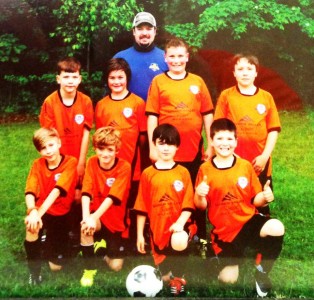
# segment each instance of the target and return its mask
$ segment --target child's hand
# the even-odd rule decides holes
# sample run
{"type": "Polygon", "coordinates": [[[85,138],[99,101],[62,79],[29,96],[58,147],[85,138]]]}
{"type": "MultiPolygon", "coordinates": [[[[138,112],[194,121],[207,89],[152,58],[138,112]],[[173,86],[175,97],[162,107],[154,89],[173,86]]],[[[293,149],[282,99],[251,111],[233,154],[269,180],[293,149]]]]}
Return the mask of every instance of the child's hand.
{"type": "Polygon", "coordinates": [[[144,254],[146,253],[145,248],[145,241],[144,236],[138,236],[137,239],[137,249],[140,253],[144,254]]]}
{"type": "Polygon", "coordinates": [[[27,231],[31,232],[32,234],[40,232],[39,231],[43,225],[41,218],[39,215],[38,211],[35,208],[34,211],[33,209],[27,217],[26,215],[25,222],[27,231]]]}
{"type": "Polygon", "coordinates": [[[96,229],[96,220],[90,216],[89,217],[82,221],[81,224],[81,231],[86,235],[93,235],[96,229]]]}
{"type": "Polygon", "coordinates": [[[255,171],[255,172],[259,174],[260,173],[265,169],[266,164],[268,160],[268,158],[263,156],[264,155],[261,155],[257,156],[254,160],[253,158],[252,164],[255,171]]]}
{"type": "Polygon", "coordinates": [[[177,223],[174,223],[170,226],[169,231],[172,232],[179,232],[183,231],[183,227],[185,227],[181,224],[176,222],[177,223]]]}
{"type": "Polygon", "coordinates": [[[207,183],[207,176],[205,175],[204,174],[203,181],[197,186],[195,191],[198,196],[205,197],[209,192],[210,188],[208,184],[207,183]]]}
{"type": "Polygon", "coordinates": [[[272,202],[274,200],[274,196],[272,191],[270,187],[270,180],[268,180],[264,186],[263,190],[263,194],[264,198],[267,203],[272,202]]]}

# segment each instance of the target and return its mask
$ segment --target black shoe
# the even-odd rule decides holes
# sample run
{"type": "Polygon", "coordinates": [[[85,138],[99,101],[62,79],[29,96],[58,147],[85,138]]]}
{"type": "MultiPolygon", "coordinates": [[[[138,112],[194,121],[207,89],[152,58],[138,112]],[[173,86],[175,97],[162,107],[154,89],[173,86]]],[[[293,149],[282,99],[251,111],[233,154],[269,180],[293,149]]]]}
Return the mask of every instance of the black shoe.
{"type": "Polygon", "coordinates": [[[31,273],[29,275],[28,284],[31,285],[35,286],[36,285],[40,285],[42,282],[42,276],[40,275],[35,275],[31,273]]]}
{"type": "Polygon", "coordinates": [[[266,297],[270,291],[272,287],[272,285],[267,273],[258,271],[256,271],[255,275],[256,291],[259,297],[266,297]]]}

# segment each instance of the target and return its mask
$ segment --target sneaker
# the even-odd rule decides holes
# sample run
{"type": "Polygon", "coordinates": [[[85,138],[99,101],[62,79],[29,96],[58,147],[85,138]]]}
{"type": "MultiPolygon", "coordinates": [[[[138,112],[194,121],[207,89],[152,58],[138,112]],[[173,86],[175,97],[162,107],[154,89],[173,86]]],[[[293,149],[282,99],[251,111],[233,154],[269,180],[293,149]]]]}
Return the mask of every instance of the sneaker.
{"type": "Polygon", "coordinates": [[[185,294],[185,290],[184,286],[186,285],[186,281],[184,278],[174,277],[170,280],[169,284],[170,288],[170,293],[174,296],[182,296],[185,294]]]}
{"type": "Polygon", "coordinates": [[[106,247],[106,241],[103,239],[102,239],[99,241],[94,242],[94,253],[97,255],[103,256],[105,255],[106,247]]]}
{"type": "Polygon", "coordinates": [[[198,246],[200,255],[202,259],[206,259],[207,247],[207,240],[203,239],[201,239],[199,240],[199,244],[198,246]]]}
{"type": "Polygon", "coordinates": [[[272,286],[272,285],[267,273],[263,272],[261,272],[257,270],[255,274],[256,291],[257,291],[258,296],[262,297],[266,297],[270,291],[272,286]]]}
{"type": "Polygon", "coordinates": [[[29,275],[28,284],[30,285],[34,285],[32,286],[38,285],[42,283],[42,276],[40,275],[35,275],[31,273],[29,275]]]}
{"type": "Polygon", "coordinates": [[[94,282],[94,278],[97,272],[97,270],[89,270],[85,269],[82,277],[80,281],[81,285],[81,286],[86,287],[90,287],[92,286],[94,282]]]}

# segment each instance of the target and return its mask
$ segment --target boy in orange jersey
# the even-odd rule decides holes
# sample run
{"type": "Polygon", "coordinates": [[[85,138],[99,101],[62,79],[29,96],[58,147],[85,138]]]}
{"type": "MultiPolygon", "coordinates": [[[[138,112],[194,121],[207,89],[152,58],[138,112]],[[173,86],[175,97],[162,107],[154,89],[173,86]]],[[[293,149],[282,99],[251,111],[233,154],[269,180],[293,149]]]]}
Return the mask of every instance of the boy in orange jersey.
{"type": "Polygon", "coordinates": [[[137,248],[140,253],[146,253],[145,246],[145,241],[143,233],[146,219],[148,217],[150,222],[151,240],[151,245],[154,261],[163,275],[163,280],[169,283],[172,295],[183,295],[186,282],[184,278],[174,277],[174,274],[182,276],[184,263],[181,259],[186,260],[186,249],[189,241],[192,237],[196,230],[196,226],[190,220],[191,215],[195,208],[193,202],[193,188],[190,176],[187,169],[173,160],[180,143],[180,136],[178,130],[172,125],[166,123],[155,127],[152,138],[158,157],[155,163],[144,170],[141,176],[138,196],[136,200],[134,208],[138,212],[137,221],[137,248]]]}
{"type": "MultiPolygon", "coordinates": [[[[213,106],[210,94],[203,79],[196,75],[186,71],[186,65],[189,59],[188,47],[182,40],[174,38],[169,41],[165,47],[165,59],[168,65],[169,71],[156,76],[153,80],[149,90],[146,108],[146,113],[148,116],[148,125],[147,129],[150,146],[150,156],[152,160],[156,160],[155,147],[152,141],[152,134],[154,129],[159,124],[168,123],[174,125],[179,131],[181,139],[181,144],[174,159],[188,169],[190,173],[193,185],[194,185],[197,172],[204,158],[207,159],[211,157],[211,147],[208,146],[204,156],[203,149],[202,129],[204,127],[207,140],[210,140],[210,127],[213,117],[213,106]]],[[[204,212],[196,211],[196,218],[198,229],[198,237],[204,240],[206,239],[206,216],[204,212]]]]}
{"type": "MultiPolygon", "coordinates": [[[[278,112],[272,95],[266,91],[255,86],[254,81],[257,76],[259,67],[259,63],[257,57],[250,55],[238,54],[233,57],[234,72],[234,76],[237,82],[236,86],[227,89],[222,92],[218,100],[214,116],[214,119],[223,118],[227,118],[231,120],[236,124],[238,133],[238,145],[235,151],[236,154],[252,163],[254,169],[259,178],[262,185],[271,179],[272,169],[271,154],[275,146],[281,127],[278,112]]],[[[260,208],[260,213],[269,214],[268,206],[265,208],[260,208]]]]}
{"type": "Polygon", "coordinates": [[[39,117],[39,120],[42,127],[51,127],[56,128],[59,133],[62,142],[60,152],[68,155],[72,155],[78,159],[77,171],[78,175],[78,180],[76,188],[75,199],[71,212],[72,218],[71,223],[71,232],[79,240],[79,225],[81,213],[81,205],[80,201],[81,195],[80,191],[86,163],[86,156],[88,151],[89,137],[89,133],[93,124],[93,107],[91,99],[86,95],[78,91],[78,87],[81,82],[81,74],[80,76],[81,65],[79,61],[72,57],[67,57],[59,61],[57,65],[58,74],[56,78],[60,88],[48,96],[43,103],[39,117]]]}
{"type": "Polygon", "coordinates": [[[222,118],[214,121],[211,127],[211,142],[216,154],[212,159],[201,165],[197,176],[194,201],[197,208],[202,209],[208,209],[208,218],[213,227],[211,234],[213,249],[218,258],[220,270],[218,279],[225,283],[236,283],[239,273],[239,265],[243,257],[245,248],[249,247],[260,252],[263,260],[256,267],[255,279],[257,292],[260,297],[266,297],[272,286],[268,276],[274,262],[281,252],[285,227],[280,221],[258,213],[257,208],[267,206],[274,198],[269,181],[262,187],[251,163],[233,154],[237,145],[236,126],[230,119],[222,118]]]}
{"type": "Polygon", "coordinates": [[[52,128],[41,128],[34,133],[33,142],[41,157],[35,160],[32,166],[27,179],[25,191],[25,198],[27,209],[27,215],[25,219],[26,229],[26,236],[24,246],[26,251],[28,264],[30,272],[29,279],[29,284],[32,285],[40,284],[42,280],[41,273],[41,245],[40,238],[44,228],[46,231],[46,244],[47,256],[50,268],[53,272],[62,269],[63,259],[67,256],[68,236],[67,220],[74,196],[74,191],[76,180],[76,173],[77,161],[74,157],[60,154],[61,142],[57,130],[52,128]]]}
{"type": "MultiPolygon", "coordinates": [[[[131,72],[129,65],[123,58],[114,58],[109,60],[106,75],[108,86],[111,93],[97,103],[95,111],[95,115],[96,129],[105,126],[112,126],[121,132],[121,142],[123,146],[119,151],[117,156],[124,159],[130,163],[132,167],[132,175],[131,189],[128,201],[128,208],[133,208],[135,200],[137,195],[139,182],[141,171],[141,159],[145,154],[148,158],[148,153],[141,152],[147,142],[147,120],[145,114],[145,103],[143,99],[128,91],[128,83],[130,82],[131,72]]],[[[131,248],[136,248],[136,217],[131,209],[129,212],[131,224],[129,229],[131,248]]]]}
{"type": "Polygon", "coordinates": [[[89,159],[87,165],[82,188],[82,212],[83,212],[81,224],[81,245],[85,267],[84,273],[81,279],[81,285],[87,287],[93,285],[93,280],[98,270],[93,267],[94,246],[94,235],[97,231],[100,237],[106,241],[106,248],[107,252],[104,259],[110,269],[117,271],[121,270],[124,260],[124,240],[121,235],[126,228],[125,222],[126,204],[129,192],[131,175],[131,166],[127,161],[116,157],[121,145],[120,132],[109,125],[98,129],[93,136],[93,144],[96,154],[89,159]]]}

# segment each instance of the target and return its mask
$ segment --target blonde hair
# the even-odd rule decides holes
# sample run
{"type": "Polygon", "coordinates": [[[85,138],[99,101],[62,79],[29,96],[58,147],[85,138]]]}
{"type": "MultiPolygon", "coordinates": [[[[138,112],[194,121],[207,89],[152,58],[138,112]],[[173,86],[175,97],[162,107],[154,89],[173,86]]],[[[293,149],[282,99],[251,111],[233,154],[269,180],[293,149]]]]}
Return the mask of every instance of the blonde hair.
{"type": "Polygon", "coordinates": [[[117,150],[119,150],[121,146],[121,135],[120,131],[111,126],[106,126],[108,127],[104,127],[97,129],[93,136],[92,140],[94,149],[95,148],[97,148],[101,149],[107,146],[111,145],[115,145],[117,150]]]}
{"type": "Polygon", "coordinates": [[[33,143],[37,151],[41,151],[43,149],[44,145],[48,139],[53,138],[60,138],[58,132],[55,128],[46,128],[42,127],[34,132],[33,139],[33,143]]]}

